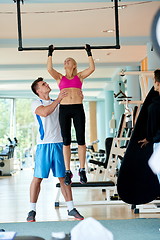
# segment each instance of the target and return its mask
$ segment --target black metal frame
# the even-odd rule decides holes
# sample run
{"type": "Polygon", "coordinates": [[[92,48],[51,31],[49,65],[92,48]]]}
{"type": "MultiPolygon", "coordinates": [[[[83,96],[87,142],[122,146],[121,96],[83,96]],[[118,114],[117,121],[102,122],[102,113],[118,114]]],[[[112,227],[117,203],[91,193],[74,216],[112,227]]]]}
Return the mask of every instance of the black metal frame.
{"type": "MultiPolygon", "coordinates": [[[[22,38],[21,21],[21,17],[20,2],[24,3],[22,2],[25,0],[13,0],[16,4],[17,2],[17,13],[18,31],[18,40],[19,44],[18,51],[24,51],[41,50],[47,50],[50,48],[46,47],[23,47],[22,44],[22,38]]],[[[116,41],[116,45],[110,46],[91,46],[91,49],[120,49],[119,36],[119,29],[118,12],[118,0],[112,0],[114,1],[115,15],[115,23],[116,41]]],[[[55,50],[80,50],[85,49],[85,46],[79,46],[75,47],[54,47],[55,50]]]]}

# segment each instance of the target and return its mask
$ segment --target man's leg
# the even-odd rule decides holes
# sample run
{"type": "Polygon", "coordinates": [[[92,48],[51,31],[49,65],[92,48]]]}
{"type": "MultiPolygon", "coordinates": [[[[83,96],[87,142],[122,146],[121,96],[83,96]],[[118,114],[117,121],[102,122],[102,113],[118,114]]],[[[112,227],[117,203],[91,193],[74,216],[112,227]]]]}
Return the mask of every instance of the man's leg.
{"type": "Polygon", "coordinates": [[[68,211],[68,217],[70,217],[74,218],[78,220],[82,220],[85,218],[76,210],[78,209],[74,208],[74,205],[73,200],[71,186],[69,185],[70,186],[66,186],[64,182],[64,178],[60,177],[62,178],[59,178],[61,189],[61,191],[63,195],[66,202],[67,207],[68,211]]]}
{"type": "Polygon", "coordinates": [[[30,210],[28,214],[27,221],[29,222],[33,222],[35,221],[36,209],[36,205],[40,191],[41,183],[43,179],[41,178],[39,178],[33,177],[33,179],[30,186],[30,210]]]}
{"type": "Polygon", "coordinates": [[[63,145],[63,153],[65,165],[66,170],[65,173],[65,185],[71,185],[72,181],[71,179],[73,176],[73,175],[70,169],[71,154],[71,150],[70,145],[63,145]]]}
{"type": "Polygon", "coordinates": [[[71,156],[71,152],[70,145],[65,146],[67,145],[63,145],[63,151],[65,166],[66,170],[70,170],[70,164],[71,156]]]}

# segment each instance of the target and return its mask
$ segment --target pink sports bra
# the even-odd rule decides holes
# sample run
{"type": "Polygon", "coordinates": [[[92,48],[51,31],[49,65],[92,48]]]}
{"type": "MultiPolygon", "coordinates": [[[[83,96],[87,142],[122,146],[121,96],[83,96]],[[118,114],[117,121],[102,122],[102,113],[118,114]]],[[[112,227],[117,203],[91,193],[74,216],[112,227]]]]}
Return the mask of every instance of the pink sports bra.
{"type": "Polygon", "coordinates": [[[59,89],[61,90],[65,88],[80,88],[81,90],[82,86],[82,82],[81,82],[79,77],[77,75],[72,79],[67,79],[64,75],[62,78],[59,84],[59,89]]]}

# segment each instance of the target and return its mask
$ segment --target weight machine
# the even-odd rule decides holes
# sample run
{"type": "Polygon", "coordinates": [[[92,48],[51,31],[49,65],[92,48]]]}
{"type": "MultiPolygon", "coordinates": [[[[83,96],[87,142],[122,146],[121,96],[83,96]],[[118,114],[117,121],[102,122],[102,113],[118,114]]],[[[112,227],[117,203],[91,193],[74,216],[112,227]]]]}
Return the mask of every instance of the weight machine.
{"type": "Polygon", "coordinates": [[[0,176],[11,176],[14,172],[14,150],[18,143],[17,139],[15,137],[13,141],[9,138],[8,137],[9,144],[4,147],[2,147],[2,149],[0,153],[0,176]]]}

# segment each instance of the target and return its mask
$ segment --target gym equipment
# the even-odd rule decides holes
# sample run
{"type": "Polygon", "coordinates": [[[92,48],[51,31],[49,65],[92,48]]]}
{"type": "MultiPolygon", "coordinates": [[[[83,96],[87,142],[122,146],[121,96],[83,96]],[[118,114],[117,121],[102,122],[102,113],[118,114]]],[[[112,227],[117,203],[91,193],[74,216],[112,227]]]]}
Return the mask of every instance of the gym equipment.
{"type": "MultiPolygon", "coordinates": [[[[117,155],[117,150],[115,153],[113,149],[115,146],[115,142],[111,144],[112,140],[116,141],[114,140],[116,139],[109,138],[109,143],[111,146],[112,144],[111,151],[110,149],[106,150],[108,151],[108,154],[110,150],[109,158],[107,157],[105,162],[106,166],[105,172],[105,176],[103,181],[98,181],[88,182],[85,184],[81,184],[78,182],[73,182],[71,186],[73,187],[71,188],[79,188],[88,190],[89,189],[99,189],[106,193],[105,199],[104,200],[96,201],[79,202],[75,202],[76,205],[81,205],[100,204],[124,204],[124,202],[118,200],[113,202],[112,197],[116,195],[117,192],[116,187],[117,176],[116,175],[117,164],[117,160],[120,155],[123,156],[125,149],[120,148],[117,155]],[[112,159],[112,158],[114,154],[114,159],[112,159]],[[107,178],[107,182],[106,180],[107,178]]],[[[56,184],[57,192],[55,202],[55,207],[59,207],[65,205],[65,202],[59,202],[60,194],[61,194],[60,187],[60,183],[58,183],[56,184]]],[[[126,140],[126,138],[122,138],[122,140],[126,140]]],[[[108,139],[106,139],[106,144],[108,140],[108,139]]],[[[116,145],[117,147],[117,142],[116,145]]]]}
{"type": "Polygon", "coordinates": [[[109,157],[110,153],[110,151],[113,139],[112,137],[105,139],[105,150],[100,149],[98,152],[95,152],[93,144],[97,142],[96,141],[92,142],[92,145],[89,145],[87,148],[88,152],[89,150],[91,154],[89,159],[88,162],[92,164],[93,168],[90,169],[90,171],[92,171],[96,170],[94,174],[94,180],[96,180],[100,172],[101,174],[104,168],[105,170],[107,167],[109,157]]]}
{"type": "Polygon", "coordinates": [[[126,203],[138,205],[139,204],[144,204],[150,202],[160,195],[160,185],[157,177],[152,171],[148,165],[148,161],[153,151],[153,144],[149,143],[142,149],[138,141],[146,137],[147,125],[147,113],[148,107],[151,103],[153,98],[159,94],[155,91],[153,86],[146,98],[138,116],[134,129],[127,148],[120,168],[117,183],[117,187],[118,193],[121,199],[126,203]]]}
{"type": "MultiPolygon", "coordinates": [[[[79,202],[74,201],[75,203],[75,205],[83,205],[100,204],[122,204],[122,202],[117,201],[115,202],[110,200],[112,194],[110,193],[115,191],[115,186],[114,182],[110,181],[99,181],[95,182],[95,181],[93,182],[87,182],[87,184],[82,184],[78,182],[73,182],[71,186],[73,188],[79,188],[88,190],[89,189],[105,189],[106,195],[105,199],[100,201],[91,201],[84,202],[77,201],[79,202]]],[[[55,202],[55,207],[59,207],[65,205],[67,204],[64,202],[60,202],[59,200],[61,192],[60,189],[60,183],[57,183],[56,186],[57,192],[55,202]]]]}
{"type": "MultiPolygon", "coordinates": [[[[97,201],[77,202],[75,202],[76,205],[80,205],[101,204],[116,204],[124,204],[124,202],[120,200],[117,196],[117,189],[116,185],[117,181],[117,170],[118,158],[121,157],[123,158],[125,150],[127,150],[125,148],[121,148],[121,141],[128,140],[130,139],[128,138],[113,138],[112,141],[111,147],[109,157],[106,162],[107,164],[104,175],[104,177],[103,181],[99,181],[87,182],[87,184],[81,184],[78,182],[73,182],[71,186],[72,186],[72,188],[82,188],[87,190],[90,189],[100,189],[104,192],[106,192],[105,200],[97,201]],[[114,201],[115,199],[115,195],[118,200],[114,201]]],[[[55,207],[59,207],[65,205],[65,202],[59,202],[59,198],[61,193],[60,188],[60,183],[56,183],[56,188],[58,188],[56,197],[55,202],[55,207]]],[[[112,139],[108,140],[111,141],[111,140],[112,139]]]]}
{"type": "Polygon", "coordinates": [[[0,153],[0,175],[5,176],[11,176],[14,171],[14,150],[18,143],[17,139],[15,137],[13,141],[9,138],[8,137],[9,144],[4,147],[0,153]]]}
{"type": "MultiPolygon", "coordinates": [[[[49,50],[49,47],[23,47],[22,44],[22,39],[21,22],[21,17],[20,2],[25,2],[22,0],[13,0],[16,4],[17,2],[17,13],[18,31],[18,40],[19,44],[18,51],[22,51],[39,50],[49,50]]],[[[115,18],[115,25],[116,41],[116,45],[112,46],[92,46],[89,48],[94,49],[120,49],[119,38],[119,29],[118,12],[118,0],[114,0],[115,18]]],[[[83,46],[78,46],[76,47],[54,47],[54,50],[81,50],[86,48],[83,46]]]]}

